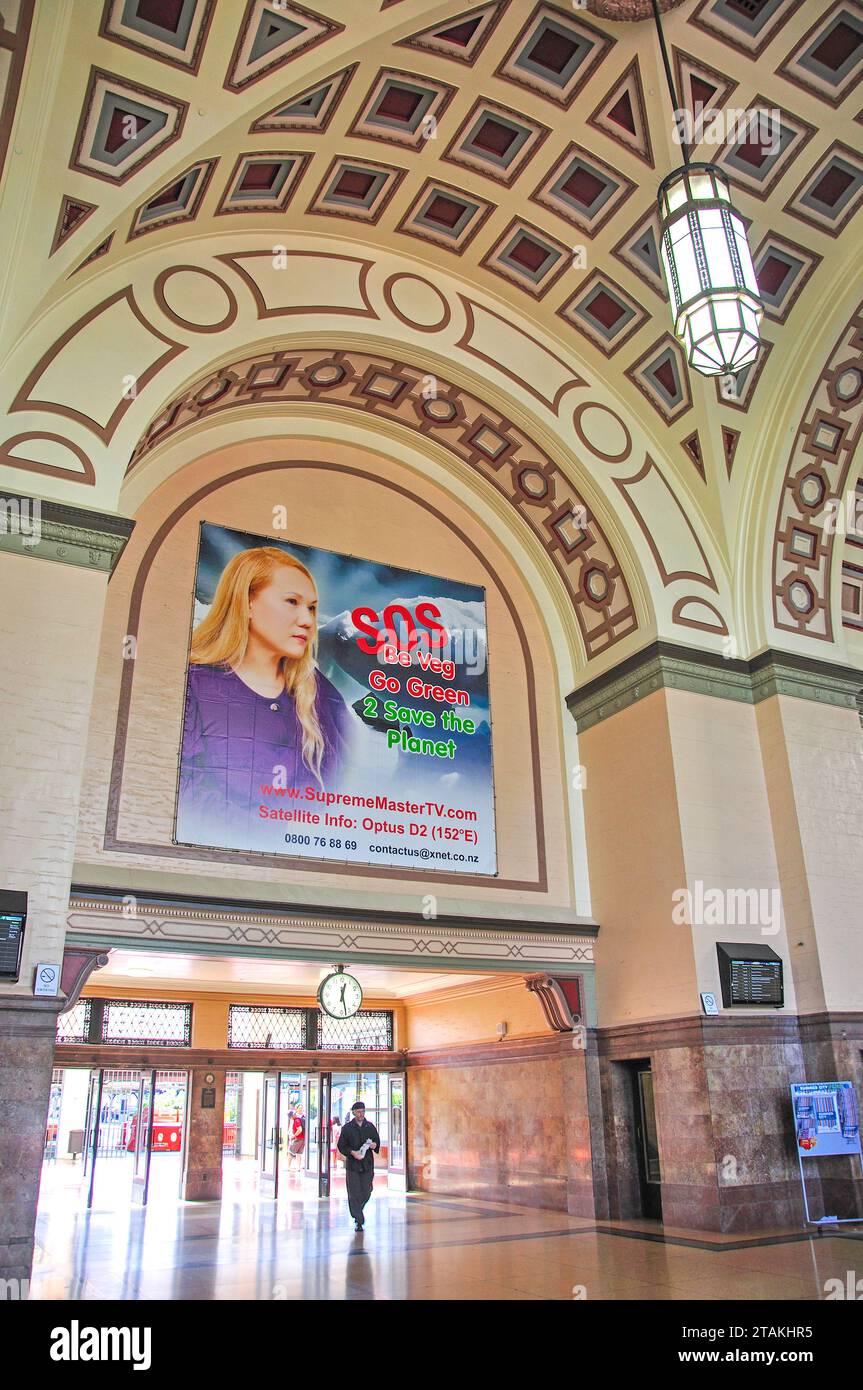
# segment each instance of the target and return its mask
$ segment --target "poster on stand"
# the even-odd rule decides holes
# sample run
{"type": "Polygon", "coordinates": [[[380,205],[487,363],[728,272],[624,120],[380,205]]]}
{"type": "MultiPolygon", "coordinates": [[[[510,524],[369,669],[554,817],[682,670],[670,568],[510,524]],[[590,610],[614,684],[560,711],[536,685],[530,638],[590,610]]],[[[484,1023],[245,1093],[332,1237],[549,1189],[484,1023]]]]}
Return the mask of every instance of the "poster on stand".
{"type": "Polygon", "coordinates": [[[201,523],[186,683],[175,819],[175,843],[309,859],[479,875],[496,874],[496,853],[485,590],[479,586],[326,550],[201,523]]]}
{"type": "Polygon", "coordinates": [[[852,1083],[847,1081],[830,1081],[792,1084],[791,1088],[797,1147],[800,1158],[861,1154],[861,1146],[858,1103],[852,1083]]]}

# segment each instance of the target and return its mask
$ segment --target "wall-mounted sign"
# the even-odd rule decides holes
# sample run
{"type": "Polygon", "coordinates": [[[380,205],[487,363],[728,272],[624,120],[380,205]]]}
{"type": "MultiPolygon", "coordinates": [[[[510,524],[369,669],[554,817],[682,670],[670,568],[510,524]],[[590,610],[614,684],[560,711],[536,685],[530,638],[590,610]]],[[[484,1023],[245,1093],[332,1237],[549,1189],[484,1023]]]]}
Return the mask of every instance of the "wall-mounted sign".
{"type": "Polygon", "coordinates": [[[60,987],[61,964],[49,964],[43,963],[36,966],[34,982],[34,996],[57,996],[60,987]]]}
{"type": "Polygon", "coordinates": [[[19,978],[27,911],[27,893],[9,890],[0,890],[0,979],[15,981],[19,978]]]}
{"type": "Polygon", "coordinates": [[[485,592],[481,587],[320,549],[201,524],[175,821],[175,842],[295,857],[477,875],[495,875],[496,863],[485,592]]]}
{"type": "Polygon", "coordinates": [[[723,1006],[728,1007],[739,1005],[753,1005],[765,1007],[783,1007],[784,1001],[783,961],[769,946],[749,943],[716,943],[723,1006]]]}
{"type": "Polygon", "coordinates": [[[701,992],[700,996],[703,1013],[708,1016],[716,1016],[719,1012],[718,1002],[714,993],[710,992],[701,992]]]}
{"type": "Polygon", "coordinates": [[[859,1110],[852,1082],[831,1081],[792,1084],[791,1089],[798,1152],[801,1158],[861,1154],[859,1110]]]}
{"type": "Polygon", "coordinates": [[[215,1108],[216,1102],[216,1091],[214,1087],[204,1087],[201,1091],[201,1108],[215,1108]]]}

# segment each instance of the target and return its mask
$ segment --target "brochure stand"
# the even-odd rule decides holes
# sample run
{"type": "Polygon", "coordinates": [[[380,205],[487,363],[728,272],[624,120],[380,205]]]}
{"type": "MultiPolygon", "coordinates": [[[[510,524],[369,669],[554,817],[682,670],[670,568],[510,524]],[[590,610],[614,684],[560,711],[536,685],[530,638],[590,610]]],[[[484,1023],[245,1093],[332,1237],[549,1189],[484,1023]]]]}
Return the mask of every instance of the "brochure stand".
{"type": "Polygon", "coordinates": [[[801,1177],[806,1222],[813,1225],[862,1224],[863,1217],[840,1217],[831,1215],[813,1219],[810,1214],[805,1174],[805,1162],[814,1158],[837,1156],[859,1156],[863,1170],[863,1151],[861,1147],[859,1109],[855,1092],[851,1082],[830,1081],[792,1084],[791,1089],[797,1151],[801,1177]]]}

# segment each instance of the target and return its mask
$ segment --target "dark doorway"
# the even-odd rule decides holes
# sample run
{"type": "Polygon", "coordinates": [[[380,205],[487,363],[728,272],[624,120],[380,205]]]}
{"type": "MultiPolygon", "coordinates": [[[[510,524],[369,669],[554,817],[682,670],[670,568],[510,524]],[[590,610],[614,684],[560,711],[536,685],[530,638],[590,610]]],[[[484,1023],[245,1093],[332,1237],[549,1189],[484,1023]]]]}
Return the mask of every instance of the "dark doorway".
{"type": "Polygon", "coordinates": [[[645,1217],[662,1220],[661,1192],[661,1178],[653,1086],[653,1078],[650,1062],[646,1060],[631,1063],[631,1074],[635,1128],[635,1140],[642,1213],[645,1217]]]}

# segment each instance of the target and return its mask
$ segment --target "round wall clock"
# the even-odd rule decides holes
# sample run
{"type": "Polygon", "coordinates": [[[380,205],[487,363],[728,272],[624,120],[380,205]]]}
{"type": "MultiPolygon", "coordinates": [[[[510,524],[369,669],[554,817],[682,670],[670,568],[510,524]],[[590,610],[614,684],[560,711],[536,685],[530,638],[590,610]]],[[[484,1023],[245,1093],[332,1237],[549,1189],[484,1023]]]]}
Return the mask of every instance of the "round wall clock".
{"type": "Polygon", "coordinates": [[[351,1017],[357,1013],[361,1007],[363,999],[362,989],[357,979],[344,971],[344,966],[336,966],[334,971],[321,982],[317,994],[318,1001],[322,1009],[332,1017],[342,1019],[351,1017]]]}

